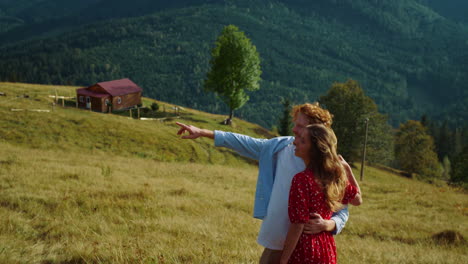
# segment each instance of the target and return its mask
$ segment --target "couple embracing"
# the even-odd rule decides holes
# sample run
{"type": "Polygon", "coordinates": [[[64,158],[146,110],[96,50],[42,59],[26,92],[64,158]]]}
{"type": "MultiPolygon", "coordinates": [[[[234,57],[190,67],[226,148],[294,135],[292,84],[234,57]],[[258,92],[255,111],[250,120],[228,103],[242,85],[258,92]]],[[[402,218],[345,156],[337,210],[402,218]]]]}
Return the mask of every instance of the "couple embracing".
{"type": "Polygon", "coordinates": [[[349,217],[346,204],[360,205],[362,201],[360,188],[349,165],[337,152],[337,139],[331,127],[332,115],[317,104],[296,105],[292,112],[294,124],[293,131],[295,137],[278,137],[270,139],[258,139],[235,133],[202,129],[189,125],[176,123],[181,127],[178,132],[185,139],[194,139],[202,136],[214,139],[215,146],[229,148],[246,157],[259,160],[259,171],[256,188],[254,210],[254,217],[262,220],[257,242],[265,248],[259,262],[260,264],[313,263],[336,263],[336,246],[333,236],[340,233],[349,217]]]}

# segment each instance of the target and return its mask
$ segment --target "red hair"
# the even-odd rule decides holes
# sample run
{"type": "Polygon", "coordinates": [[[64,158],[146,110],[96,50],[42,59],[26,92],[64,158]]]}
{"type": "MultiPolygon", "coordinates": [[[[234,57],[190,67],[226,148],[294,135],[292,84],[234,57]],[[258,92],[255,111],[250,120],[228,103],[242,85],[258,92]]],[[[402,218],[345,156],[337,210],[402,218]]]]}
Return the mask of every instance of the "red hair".
{"type": "Polygon", "coordinates": [[[322,124],[325,126],[330,128],[332,124],[332,120],[333,116],[329,111],[320,107],[318,102],[312,104],[308,103],[294,106],[291,112],[292,118],[293,116],[293,121],[295,121],[300,113],[306,115],[309,120],[309,124],[322,124]]]}

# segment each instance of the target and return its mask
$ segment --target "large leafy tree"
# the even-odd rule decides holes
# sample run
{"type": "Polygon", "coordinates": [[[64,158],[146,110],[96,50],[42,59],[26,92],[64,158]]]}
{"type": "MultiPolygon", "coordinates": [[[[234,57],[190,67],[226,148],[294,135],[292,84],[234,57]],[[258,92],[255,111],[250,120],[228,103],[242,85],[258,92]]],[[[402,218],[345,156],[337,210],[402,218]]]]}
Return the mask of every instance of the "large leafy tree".
{"type": "Polygon", "coordinates": [[[367,119],[369,123],[369,141],[367,145],[370,161],[377,163],[388,163],[392,158],[392,153],[388,151],[392,146],[392,139],[390,126],[387,123],[387,117],[379,113],[377,106],[371,98],[365,95],[363,90],[357,81],[353,80],[349,80],[344,83],[334,83],[328,91],[326,95],[320,97],[319,102],[327,108],[334,116],[332,126],[339,141],[338,148],[339,153],[344,156],[347,160],[354,161],[358,160],[361,155],[365,137],[365,120],[367,119]]]}
{"type": "Polygon", "coordinates": [[[400,168],[410,173],[415,173],[427,177],[439,177],[441,174],[440,168],[435,150],[434,139],[427,133],[427,129],[418,121],[410,120],[405,123],[400,125],[399,131],[397,132],[395,142],[395,156],[400,168]]]}
{"type": "Polygon", "coordinates": [[[215,92],[222,101],[227,104],[230,110],[229,117],[226,123],[231,123],[235,109],[242,107],[250,98],[245,91],[251,91],[258,90],[261,72],[260,65],[260,58],[255,46],[251,42],[240,29],[233,25],[230,25],[225,27],[216,41],[215,46],[212,51],[212,57],[210,61],[211,69],[208,73],[204,84],[205,90],[215,92]]]}

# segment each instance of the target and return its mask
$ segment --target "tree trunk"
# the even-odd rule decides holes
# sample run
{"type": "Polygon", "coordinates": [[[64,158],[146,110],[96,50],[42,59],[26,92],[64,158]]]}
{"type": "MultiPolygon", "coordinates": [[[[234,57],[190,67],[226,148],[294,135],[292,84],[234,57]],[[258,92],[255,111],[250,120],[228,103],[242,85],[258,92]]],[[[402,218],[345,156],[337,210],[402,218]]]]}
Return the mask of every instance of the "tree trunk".
{"type": "Polygon", "coordinates": [[[234,110],[235,109],[230,109],[230,113],[228,119],[225,120],[225,124],[227,125],[231,125],[232,123],[233,116],[234,110]]]}

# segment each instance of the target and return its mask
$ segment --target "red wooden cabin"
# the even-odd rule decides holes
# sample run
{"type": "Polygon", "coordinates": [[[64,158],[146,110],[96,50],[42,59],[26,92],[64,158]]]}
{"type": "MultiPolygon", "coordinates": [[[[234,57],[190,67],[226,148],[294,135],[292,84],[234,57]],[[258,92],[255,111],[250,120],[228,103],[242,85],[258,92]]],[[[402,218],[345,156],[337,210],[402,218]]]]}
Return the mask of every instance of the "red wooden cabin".
{"type": "Polygon", "coordinates": [[[82,108],[91,109],[94,111],[103,112],[108,112],[110,106],[114,110],[128,109],[142,103],[141,100],[142,89],[128,78],[117,80],[97,83],[89,87],[77,89],[78,107],[82,108]]]}

